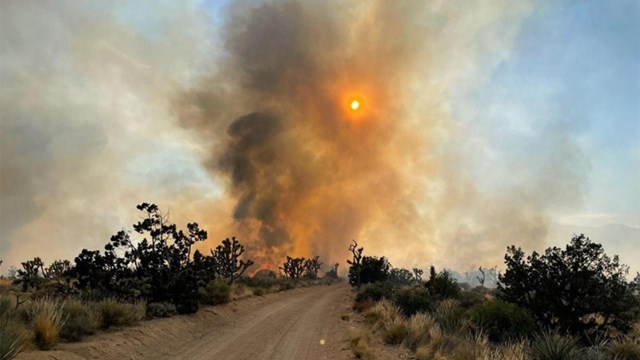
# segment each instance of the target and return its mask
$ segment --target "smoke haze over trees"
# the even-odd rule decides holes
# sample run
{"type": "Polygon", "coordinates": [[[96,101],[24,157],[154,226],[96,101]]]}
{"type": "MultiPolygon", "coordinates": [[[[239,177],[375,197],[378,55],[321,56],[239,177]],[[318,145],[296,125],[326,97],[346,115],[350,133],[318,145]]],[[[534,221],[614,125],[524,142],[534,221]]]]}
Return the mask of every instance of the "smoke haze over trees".
{"type": "MultiPolygon", "coordinates": [[[[463,11],[448,2],[367,2],[239,1],[214,11],[197,2],[119,3],[80,4],[70,1],[40,4],[5,0],[0,7],[1,58],[0,63],[0,193],[0,258],[5,259],[1,272],[38,252],[54,258],[70,258],[83,248],[98,248],[111,232],[133,217],[132,205],[149,200],[172,212],[175,223],[198,222],[215,240],[237,235],[256,264],[276,269],[289,256],[310,258],[317,254],[328,263],[344,260],[344,243],[356,237],[373,253],[384,253],[392,263],[409,268],[425,262],[457,268],[500,263],[499,255],[508,244],[517,243],[528,249],[543,247],[554,212],[579,208],[583,197],[583,176],[589,165],[567,123],[550,119],[504,129],[504,137],[519,145],[505,148],[491,141],[484,129],[497,126],[480,115],[473,124],[460,118],[452,105],[456,95],[482,83],[509,55],[528,16],[536,11],[534,2],[497,1],[482,3],[468,2],[463,11]],[[352,114],[346,106],[351,97],[361,98],[361,111],[352,114]],[[144,20],[130,15],[145,13],[144,20]]],[[[203,241],[193,246],[206,253],[218,243],[203,241]]]]}

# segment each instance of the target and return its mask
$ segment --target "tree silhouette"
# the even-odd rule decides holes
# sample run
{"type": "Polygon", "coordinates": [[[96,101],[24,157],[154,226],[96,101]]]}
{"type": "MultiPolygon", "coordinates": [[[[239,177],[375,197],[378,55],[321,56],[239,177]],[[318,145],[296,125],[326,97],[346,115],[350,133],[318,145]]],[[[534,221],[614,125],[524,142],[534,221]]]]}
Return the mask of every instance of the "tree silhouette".
{"type": "Polygon", "coordinates": [[[287,255],[287,259],[279,269],[283,271],[284,275],[292,279],[296,279],[300,278],[303,274],[305,270],[305,258],[301,257],[297,258],[293,258],[287,255]]]}
{"type": "Polygon", "coordinates": [[[312,257],[314,258],[304,260],[305,277],[309,278],[310,279],[317,279],[318,277],[318,272],[321,267],[323,263],[319,261],[319,256],[312,257]]]}
{"type": "Polygon", "coordinates": [[[215,250],[211,252],[216,264],[217,273],[223,278],[226,279],[229,285],[231,284],[243,274],[248,267],[255,263],[251,260],[244,261],[240,259],[245,251],[245,247],[238,242],[234,236],[230,239],[225,239],[215,250]]]}
{"type": "Polygon", "coordinates": [[[623,331],[629,328],[633,315],[633,309],[639,305],[631,284],[627,283],[628,266],[619,263],[617,255],[612,258],[605,254],[602,245],[592,242],[584,235],[575,235],[564,249],[555,247],[549,248],[541,255],[535,252],[526,257],[521,248],[509,247],[505,256],[507,268],[505,274],[500,276],[498,287],[504,299],[528,309],[545,326],[576,334],[587,332],[603,333],[608,328],[612,327],[623,331]]]}
{"type": "MultiPolygon", "coordinates": [[[[77,287],[81,290],[128,300],[144,299],[150,302],[172,302],[180,313],[190,313],[197,310],[199,294],[198,289],[214,278],[217,263],[213,256],[206,256],[197,251],[191,256],[193,244],[207,240],[207,232],[199,228],[197,223],[187,224],[187,233],[177,229],[176,225],[170,223],[167,215],[163,214],[155,204],[144,203],[136,206],[143,214],[142,220],[133,225],[134,233],[122,230],[112,236],[103,253],[84,249],[75,259],[73,274],[77,279],[77,287]],[[135,234],[139,235],[143,239],[135,238],[135,234]]],[[[243,247],[235,242],[233,248],[236,254],[243,247]]]]}

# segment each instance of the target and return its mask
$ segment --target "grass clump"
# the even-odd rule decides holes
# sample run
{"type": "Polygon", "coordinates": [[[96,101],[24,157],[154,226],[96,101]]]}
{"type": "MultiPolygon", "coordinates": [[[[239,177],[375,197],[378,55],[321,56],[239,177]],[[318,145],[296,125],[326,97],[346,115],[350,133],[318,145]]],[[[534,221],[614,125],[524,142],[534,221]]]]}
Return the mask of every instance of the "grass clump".
{"type": "Polygon", "coordinates": [[[361,333],[356,335],[351,339],[350,346],[352,352],[357,359],[370,360],[374,359],[373,353],[370,346],[370,341],[369,336],[363,333],[361,333]]]}
{"type": "Polygon", "coordinates": [[[371,325],[376,326],[382,323],[382,324],[393,321],[396,318],[402,316],[398,307],[389,301],[387,300],[382,300],[364,312],[364,316],[367,322],[371,325]]]}
{"type": "Polygon", "coordinates": [[[57,300],[45,297],[34,301],[29,306],[27,310],[29,321],[33,336],[33,340],[37,347],[42,350],[48,350],[54,347],[59,341],[61,330],[65,323],[65,319],[63,313],[63,308],[64,304],[57,300]]]}
{"type": "Polygon", "coordinates": [[[7,319],[3,319],[5,320],[0,320],[0,360],[8,360],[14,358],[22,348],[22,339],[15,323],[7,319]]]}
{"type": "Polygon", "coordinates": [[[438,303],[433,314],[436,320],[440,326],[443,331],[447,333],[451,333],[455,332],[460,329],[462,324],[463,314],[463,309],[459,305],[459,301],[452,299],[448,299],[438,303]]]}
{"type": "Polygon", "coordinates": [[[100,314],[92,304],[86,303],[79,300],[70,300],[65,303],[62,308],[63,313],[66,320],[61,330],[60,336],[65,339],[71,341],[79,341],[83,336],[93,334],[100,326],[100,314]]]}
{"type": "Polygon", "coordinates": [[[103,329],[107,329],[116,326],[132,326],[137,324],[146,317],[146,306],[144,302],[130,303],[123,303],[113,299],[107,299],[98,304],[99,311],[101,315],[101,324],[103,329]]]}
{"type": "Polygon", "coordinates": [[[407,325],[406,321],[401,315],[392,319],[386,320],[383,324],[383,331],[382,331],[384,342],[388,344],[396,345],[401,343],[405,338],[407,334],[407,325]]]}
{"type": "Polygon", "coordinates": [[[607,346],[607,351],[613,359],[620,360],[640,360],[640,345],[637,340],[629,336],[623,336],[611,342],[607,346]]]}
{"type": "Polygon", "coordinates": [[[206,287],[200,289],[200,296],[202,304],[211,305],[215,305],[227,303],[231,300],[231,288],[224,280],[216,279],[209,282],[206,287]]]}
{"type": "Polygon", "coordinates": [[[266,292],[265,288],[259,287],[253,289],[253,294],[256,296],[264,296],[266,292]]]}
{"type": "Polygon", "coordinates": [[[556,333],[546,331],[539,334],[534,335],[530,350],[532,360],[574,360],[578,355],[578,343],[575,337],[563,336],[556,333]]]}
{"type": "Polygon", "coordinates": [[[173,316],[177,314],[177,310],[175,305],[171,303],[165,302],[158,302],[154,303],[147,304],[147,318],[165,318],[173,316]]]}
{"type": "Polygon", "coordinates": [[[407,330],[404,342],[408,348],[414,351],[422,345],[427,344],[430,339],[430,330],[434,327],[438,326],[434,319],[428,313],[417,313],[407,320],[407,330]]]}

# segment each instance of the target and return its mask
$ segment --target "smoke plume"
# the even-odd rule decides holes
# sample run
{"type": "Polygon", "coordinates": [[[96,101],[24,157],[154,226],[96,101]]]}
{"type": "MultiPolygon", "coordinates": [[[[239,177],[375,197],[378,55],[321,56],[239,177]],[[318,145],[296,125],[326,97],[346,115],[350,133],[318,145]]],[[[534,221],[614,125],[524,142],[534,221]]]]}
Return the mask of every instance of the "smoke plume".
{"type": "Polygon", "coordinates": [[[451,108],[451,97],[478,85],[508,53],[522,22],[532,9],[529,3],[497,0],[465,3],[414,1],[239,1],[223,9],[221,25],[198,4],[176,5],[169,2],[143,10],[159,23],[134,28],[118,16],[118,9],[92,7],[63,2],[47,7],[16,1],[2,2],[2,148],[1,255],[13,262],[36,255],[34,250],[48,248],[55,257],[72,257],[83,247],[97,247],[119,228],[135,221],[134,204],[151,200],[169,211],[179,225],[195,220],[209,230],[211,246],[227,236],[237,235],[260,265],[274,268],[287,255],[306,256],[319,255],[327,263],[345,260],[350,239],[357,239],[368,254],[387,255],[395,266],[426,266],[432,264],[466,268],[471,264],[497,264],[509,243],[538,248],[544,242],[550,211],[572,206],[580,201],[579,172],[585,164],[562,124],[545,123],[515,137],[522,146],[504,149],[490,142],[484,132],[492,123],[479,117],[476,124],[457,119],[451,108]],[[352,100],[360,101],[356,112],[349,107],[352,100]]]}

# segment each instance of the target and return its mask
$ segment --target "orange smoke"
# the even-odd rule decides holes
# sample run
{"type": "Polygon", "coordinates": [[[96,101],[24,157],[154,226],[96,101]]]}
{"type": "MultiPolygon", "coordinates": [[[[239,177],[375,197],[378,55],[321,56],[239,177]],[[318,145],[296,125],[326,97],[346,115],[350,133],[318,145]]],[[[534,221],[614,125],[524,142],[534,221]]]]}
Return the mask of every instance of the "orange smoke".
{"type": "Polygon", "coordinates": [[[184,123],[218,135],[225,130],[229,137],[213,148],[211,171],[215,174],[227,174],[229,195],[236,200],[232,232],[249,243],[248,248],[259,263],[279,264],[286,255],[299,256],[320,255],[326,262],[345,258],[348,243],[403,198],[402,190],[410,186],[405,181],[402,163],[415,161],[410,145],[412,136],[397,125],[403,114],[402,97],[410,67],[423,55],[406,37],[405,33],[419,30],[417,22],[407,22],[411,9],[391,4],[361,4],[343,16],[324,11],[317,12],[315,6],[294,2],[268,2],[255,6],[239,6],[232,8],[227,27],[227,60],[220,74],[181,98],[182,109],[190,109],[189,116],[183,116],[184,123]],[[380,24],[373,32],[370,26],[372,21],[380,24]]]}

